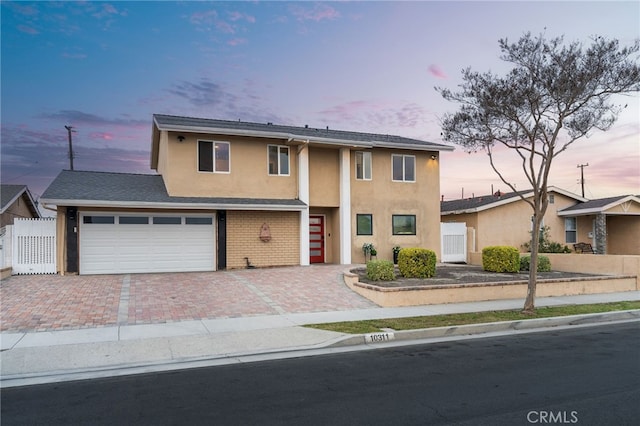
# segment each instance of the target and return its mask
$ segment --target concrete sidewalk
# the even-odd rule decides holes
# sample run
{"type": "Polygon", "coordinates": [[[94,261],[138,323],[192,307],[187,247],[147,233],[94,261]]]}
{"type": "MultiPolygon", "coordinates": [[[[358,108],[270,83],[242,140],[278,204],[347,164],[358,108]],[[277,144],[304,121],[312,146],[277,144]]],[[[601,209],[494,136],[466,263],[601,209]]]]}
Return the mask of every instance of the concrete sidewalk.
{"type": "MultiPolygon", "coordinates": [[[[499,310],[521,308],[523,301],[518,299],[397,308],[372,308],[327,312],[300,313],[174,322],[159,324],[127,325],[87,329],[0,334],[1,387],[5,387],[159,371],[325,353],[346,350],[361,349],[368,341],[366,337],[306,328],[302,325],[319,323],[499,310]]],[[[616,314],[599,314],[509,323],[503,323],[389,333],[385,340],[409,340],[499,332],[516,332],[521,329],[607,321],[636,320],[640,319],[640,311],[627,311],[616,314]]],[[[601,303],[632,300],[640,300],[640,291],[619,293],[541,298],[537,299],[537,307],[577,304],[601,303]]]]}

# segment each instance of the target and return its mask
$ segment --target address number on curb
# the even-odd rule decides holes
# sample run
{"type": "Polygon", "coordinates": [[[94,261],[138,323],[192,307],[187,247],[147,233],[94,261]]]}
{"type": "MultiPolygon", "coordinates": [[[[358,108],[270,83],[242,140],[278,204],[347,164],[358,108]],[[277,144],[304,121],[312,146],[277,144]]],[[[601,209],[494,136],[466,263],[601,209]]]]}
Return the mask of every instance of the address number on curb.
{"type": "Polygon", "coordinates": [[[394,333],[386,332],[382,333],[375,333],[365,334],[365,343],[381,343],[393,340],[395,339],[394,333]]]}

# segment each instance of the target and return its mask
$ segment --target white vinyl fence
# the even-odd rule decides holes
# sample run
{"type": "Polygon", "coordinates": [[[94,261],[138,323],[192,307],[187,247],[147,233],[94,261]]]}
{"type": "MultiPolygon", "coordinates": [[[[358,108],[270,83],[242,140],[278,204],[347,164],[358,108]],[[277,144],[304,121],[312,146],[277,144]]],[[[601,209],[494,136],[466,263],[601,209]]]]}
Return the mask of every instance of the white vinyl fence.
{"type": "Polygon", "coordinates": [[[467,262],[467,234],[466,223],[450,222],[448,223],[441,223],[441,242],[442,262],[467,262]]]}
{"type": "Polygon", "coordinates": [[[12,250],[11,256],[12,268],[12,274],[56,274],[56,222],[55,218],[44,218],[42,219],[15,219],[13,227],[12,250]]]}

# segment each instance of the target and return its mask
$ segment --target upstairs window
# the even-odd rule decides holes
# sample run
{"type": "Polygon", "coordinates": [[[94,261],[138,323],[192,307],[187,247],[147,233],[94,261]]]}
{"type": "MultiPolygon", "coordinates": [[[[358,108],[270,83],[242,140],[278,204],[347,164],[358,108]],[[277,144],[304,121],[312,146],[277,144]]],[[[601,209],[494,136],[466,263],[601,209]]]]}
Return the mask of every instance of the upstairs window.
{"type": "Polygon", "coordinates": [[[288,176],[290,172],[289,171],[289,147],[285,146],[273,145],[268,145],[268,171],[269,175],[275,175],[288,176]]]}
{"type": "Polygon", "coordinates": [[[372,161],[371,152],[355,152],[356,176],[356,180],[372,180],[372,161]]]}
{"type": "Polygon", "coordinates": [[[210,141],[198,140],[198,171],[203,172],[228,173],[230,172],[230,146],[229,142],[210,141]]]}
{"type": "Polygon", "coordinates": [[[392,154],[392,180],[402,182],[415,182],[415,165],[416,157],[412,155],[402,155],[392,154]]]}

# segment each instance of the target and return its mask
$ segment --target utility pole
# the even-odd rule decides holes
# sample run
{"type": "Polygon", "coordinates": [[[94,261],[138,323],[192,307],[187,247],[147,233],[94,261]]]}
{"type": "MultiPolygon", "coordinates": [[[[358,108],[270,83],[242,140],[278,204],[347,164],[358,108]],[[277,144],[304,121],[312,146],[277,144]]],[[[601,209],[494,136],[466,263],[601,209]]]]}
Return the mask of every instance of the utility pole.
{"type": "Polygon", "coordinates": [[[65,125],[66,130],[67,128],[68,134],[69,155],[70,165],[70,170],[74,170],[73,160],[74,154],[73,156],[72,139],[72,132],[76,132],[74,131],[72,126],[69,126],[65,125]]]}
{"type": "Polygon", "coordinates": [[[576,167],[581,169],[581,178],[580,180],[582,192],[582,196],[584,199],[585,194],[584,187],[585,180],[584,182],[584,167],[586,167],[590,165],[587,163],[585,164],[576,165],[578,166],[576,167]]]}

